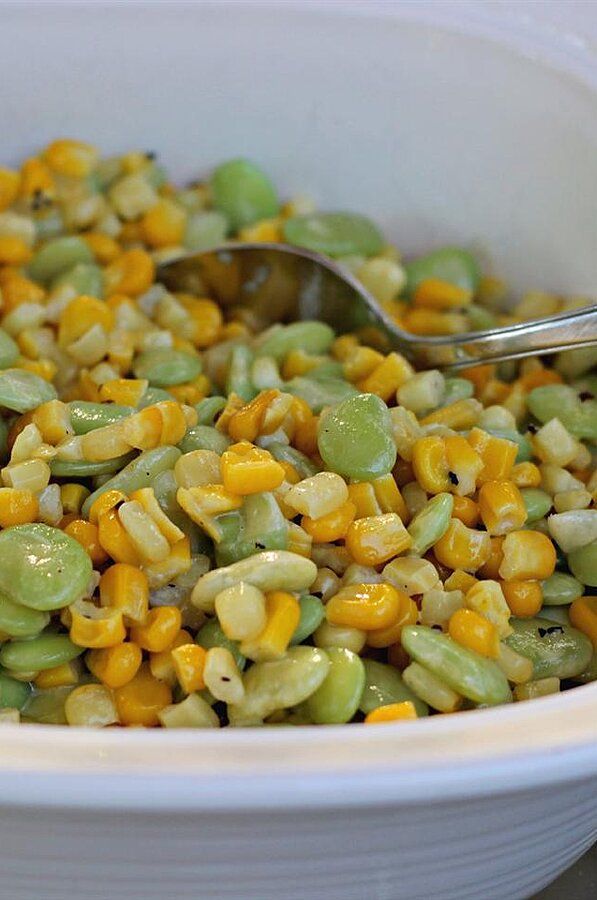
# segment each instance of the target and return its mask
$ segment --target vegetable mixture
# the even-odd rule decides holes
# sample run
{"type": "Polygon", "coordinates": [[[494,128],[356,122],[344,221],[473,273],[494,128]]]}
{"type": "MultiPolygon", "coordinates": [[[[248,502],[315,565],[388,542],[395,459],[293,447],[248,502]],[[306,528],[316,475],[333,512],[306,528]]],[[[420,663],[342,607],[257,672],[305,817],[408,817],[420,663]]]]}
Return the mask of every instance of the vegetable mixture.
{"type": "Polygon", "coordinates": [[[101,158],[94,146],[62,138],[16,169],[0,168],[0,720],[93,726],[197,727],[390,722],[535,698],[597,678],[597,479],[594,456],[597,439],[597,351],[580,350],[551,359],[478,366],[451,378],[436,370],[416,372],[402,355],[382,349],[370,333],[337,335],[323,322],[305,321],[265,328],[249,311],[232,307],[227,317],[206,293],[171,293],[155,279],[159,262],[234,239],[284,241],[329,254],[351,270],[405,329],[418,334],[450,334],[546,315],[590,301],[532,292],[513,307],[505,285],[482,275],[477,261],[464,249],[442,248],[405,264],[370,219],[351,213],[320,213],[304,196],[282,203],[268,177],[249,160],[225,161],[206,181],[177,189],[150,153],[101,158]]]}

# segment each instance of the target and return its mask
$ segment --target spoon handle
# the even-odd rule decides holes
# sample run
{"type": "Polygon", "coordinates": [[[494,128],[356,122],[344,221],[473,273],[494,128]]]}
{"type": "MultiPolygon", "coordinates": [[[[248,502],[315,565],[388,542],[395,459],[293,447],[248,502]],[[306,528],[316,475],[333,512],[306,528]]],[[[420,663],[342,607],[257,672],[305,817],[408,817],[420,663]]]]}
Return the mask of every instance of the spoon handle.
{"type": "Polygon", "coordinates": [[[418,363],[425,365],[439,365],[446,369],[460,369],[479,364],[541,355],[597,345],[597,304],[546,318],[498,328],[493,330],[436,338],[419,339],[413,342],[412,353],[418,363]]]}

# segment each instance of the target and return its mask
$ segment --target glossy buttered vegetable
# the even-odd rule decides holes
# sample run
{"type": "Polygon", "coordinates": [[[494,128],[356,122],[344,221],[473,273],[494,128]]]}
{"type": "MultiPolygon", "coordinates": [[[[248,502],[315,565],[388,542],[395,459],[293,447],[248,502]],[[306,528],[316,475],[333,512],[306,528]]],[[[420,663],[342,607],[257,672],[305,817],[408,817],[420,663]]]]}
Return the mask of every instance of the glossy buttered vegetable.
{"type": "Polygon", "coordinates": [[[328,255],[353,274],[403,329],[422,335],[448,335],[551,314],[581,301],[532,292],[507,309],[508,290],[463,247],[441,247],[405,263],[374,222],[357,212],[321,212],[308,197],[282,198],[268,175],[249,159],[225,161],[204,181],[179,190],[143,152],[101,159],[96,147],[62,138],[29,159],[22,170],[0,169],[0,717],[3,722],[36,722],[71,726],[197,728],[370,724],[412,727],[416,718],[532,699],[596,679],[597,589],[597,381],[594,349],[560,356],[549,369],[539,359],[466,369],[456,378],[437,370],[417,371],[371,327],[340,335],[321,321],[270,323],[237,305],[235,272],[209,271],[186,292],[170,291],[155,278],[160,261],[234,240],[288,243],[328,255]],[[212,276],[219,282],[221,306],[210,293],[212,276]]]}

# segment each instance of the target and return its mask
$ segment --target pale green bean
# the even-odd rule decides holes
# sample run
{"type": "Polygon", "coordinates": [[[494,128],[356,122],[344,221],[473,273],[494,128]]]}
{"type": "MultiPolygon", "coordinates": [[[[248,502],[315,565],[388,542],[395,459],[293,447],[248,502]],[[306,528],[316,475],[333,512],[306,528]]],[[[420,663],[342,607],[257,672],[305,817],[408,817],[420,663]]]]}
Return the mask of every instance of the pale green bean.
{"type": "Polygon", "coordinates": [[[251,367],[253,359],[253,353],[250,348],[243,344],[238,344],[232,348],[229,360],[226,384],[226,391],[228,395],[234,393],[240,396],[244,401],[249,401],[256,396],[257,391],[251,380],[251,367]]]}
{"type": "Polygon", "coordinates": [[[209,426],[213,425],[218,415],[226,407],[226,398],[222,396],[213,396],[205,398],[194,406],[198,416],[198,425],[209,426]]]}
{"type": "Polygon", "coordinates": [[[96,403],[88,401],[71,401],[69,405],[70,418],[75,434],[82,435],[98,428],[113,424],[132,414],[135,410],[131,407],[112,403],[96,403]]]}
{"type": "Polygon", "coordinates": [[[300,617],[299,622],[291,639],[291,645],[300,644],[312,635],[319,626],[325,617],[325,609],[321,600],[317,597],[310,594],[306,594],[299,599],[300,611],[300,617]]]}
{"type": "Polygon", "coordinates": [[[225,240],[229,227],[227,219],[221,212],[215,210],[211,211],[200,211],[191,213],[188,217],[183,240],[184,247],[189,251],[196,252],[204,251],[218,246],[225,240]]]}
{"type": "Polygon", "coordinates": [[[22,414],[31,411],[40,405],[57,397],[56,391],[52,384],[35,374],[24,369],[8,368],[0,372],[0,406],[22,414]]]}
{"type": "Polygon", "coordinates": [[[381,706],[408,701],[412,702],[419,717],[428,715],[428,704],[419,698],[404,682],[399,671],[392,666],[370,659],[363,660],[365,671],[365,684],[359,704],[360,710],[366,715],[381,706]]]}
{"type": "Polygon", "coordinates": [[[311,354],[318,354],[325,353],[331,345],[335,337],[335,333],[329,326],[322,322],[311,320],[304,320],[287,325],[275,325],[263,333],[256,341],[256,353],[260,356],[271,356],[278,362],[282,362],[291,351],[302,350],[311,354]]]}
{"type": "Polygon", "coordinates": [[[586,586],[597,587],[597,539],[591,543],[585,546],[572,551],[567,556],[567,560],[570,570],[575,577],[586,586]]]}
{"type": "Polygon", "coordinates": [[[542,593],[543,597],[543,604],[547,606],[553,606],[568,605],[583,595],[583,587],[582,583],[571,575],[560,572],[554,572],[554,574],[547,579],[541,582],[542,593]]]}
{"type": "Polygon", "coordinates": [[[358,480],[370,480],[390,472],[395,464],[397,453],[392,434],[391,418],[386,404],[375,394],[361,394],[345,400],[322,417],[319,424],[318,449],[328,469],[346,477],[358,480]]]}
{"type": "Polygon", "coordinates": [[[593,650],[591,642],[588,637],[576,629],[566,625],[551,625],[544,619],[513,619],[509,621],[515,631],[506,639],[506,644],[521,655],[531,660],[533,664],[533,678],[538,679],[547,677],[570,678],[580,674],[589,664],[593,650]]]}
{"type": "Polygon", "coordinates": [[[429,279],[437,279],[451,283],[468,291],[475,292],[478,286],[481,274],[477,261],[469,252],[457,247],[446,247],[434,251],[410,262],[406,265],[407,281],[407,294],[411,295],[420,282],[429,279]]]}
{"type": "Polygon", "coordinates": [[[5,672],[0,672],[0,709],[5,708],[14,708],[22,710],[26,703],[30,695],[31,691],[29,684],[10,677],[5,672]]]}
{"type": "Polygon", "coordinates": [[[110,475],[123,469],[133,458],[133,454],[129,453],[106,461],[64,460],[54,459],[50,461],[50,468],[53,476],[60,477],[75,478],[73,479],[110,475]]]}
{"type": "Polygon", "coordinates": [[[407,529],[412,539],[412,543],[409,551],[411,555],[422,556],[440,539],[449,527],[453,506],[453,495],[446,493],[440,493],[431,498],[426,504],[413,518],[409,524],[407,529]]]}
{"type": "Polygon", "coordinates": [[[178,446],[183,453],[187,453],[194,450],[203,449],[213,450],[221,455],[232,442],[230,438],[225,434],[212,427],[205,425],[196,425],[188,431],[178,446]]]}
{"type": "Polygon", "coordinates": [[[143,352],[134,360],[133,369],[136,378],[148,380],[151,386],[163,388],[177,385],[194,380],[202,371],[201,361],[199,357],[187,352],[170,348],[159,348],[143,352]]]}
{"type": "Polygon", "coordinates": [[[107,490],[119,490],[127,494],[144,487],[151,487],[155,478],[161,473],[173,468],[177,460],[181,456],[181,452],[178,448],[171,446],[162,446],[144,452],[134,459],[112,478],[91,494],[84,503],[82,509],[83,516],[87,517],[93,502],[107,490]]]}
{"type": "Polygon", "coordinates": [[[0,369],[4,369],[14,365],[20,354],[19,348],[13,339],[5,330],[0,328],[0,369]]]}
{"type": "Polygon", "coordinates": [[[210,184],[214,207],[226,217],[234,232],[261,219],[274,217],[278,214],[279,206],[275,189],[271,181],[259,167],[247,159],[233,159],[218,166],[213,173],[210,184]]]}
{"type": "Polygon", "coordinates": [[[357,711],[365,683],[365,671],[363,663],[358,655],[347,649],[330,647],[326,651],[330,664],[328,672],[323,682],[307,701],[307,709],[313,722],[317,724],[343,724],[349,722],[357,711]]]}
{"type": "Polygon", "coordinates": [[[362,215],[344,212],[317,213],[289,218],[284,224],[284,235],[286,242],[334,257],[339,257],[355,255],[370,256],[379,252],[383,246],[383,238],[376,225],[369,219],[362,215]]]}
{"type": "Polygon", "coordinates": [[[230,651],[235,660],[237,667],[242,671],[246,664],[246,659],[240,651],[238,642],[229,639],[224,633],[217,619],[214,618],[207,621],[201,628],[197,634],[196,639],[196,643],[207,650],[216,647],[222,647],[230,651]]]}
{"type": "Polygon", "coordinates": [[[359,396],[357,389],[347,381],[339,379],[331,378],[320,381],[305,376],[296,376],[285,384],[285,390],[292,394],[301,398],[308,404],[314,413],[319,413],[324,407],[333,406],[351,397],[359,396]]]}
{"type": "Polygon", "coordinates": [[[14,637],[21,638],[36,636],[47,626],[50,620],[49,613],[32,609],[14,602],[4,595],[0,593],[0,630],[14,637]]]}
{"type": "Polygon", "coordinates": [[[42,246],[34,255],[28,266],[29,275],[35,280],[45,284],[50,282],[55,278],[78,263],[93,263],[94,259],[92,251],[80,236],[62,236],[49,241],[42,246]]]}
{"type": "Polygon", "coordinates": [[[76,291],[77,295],[86,295],[102,299],[104,295],[103,274],[101,268],[93,263],[87,263],[81,262],[64,272],[53,281],[52,286],[52,290],[59,290],[66,287],[70,287],[76,291]]]}
{"type": "Polygon", "coordinates": [[[545,517],[552,507],[552,498],[548,493],[538,488],[522,488],[520,492],[522,496],[527,513],[527,524],[534,522],[545,517]]]}
{"type": "Polygon", "coordinates": [[[43,634],[35,638],[27,640],[16,640],[5,643],[0,650],[0,664],[10,671],[19,672],[28,672],[49,669],[69,662],[84,653],[84,648],[74,644],[67,635],[59,634],[43,634]]]}

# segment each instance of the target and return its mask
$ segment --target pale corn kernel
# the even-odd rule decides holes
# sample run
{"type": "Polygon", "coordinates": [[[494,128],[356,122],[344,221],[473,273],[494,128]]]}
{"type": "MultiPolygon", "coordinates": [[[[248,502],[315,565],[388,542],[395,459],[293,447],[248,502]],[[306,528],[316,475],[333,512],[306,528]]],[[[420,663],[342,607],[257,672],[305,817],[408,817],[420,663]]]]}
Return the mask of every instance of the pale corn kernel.
{"type": "Polygon", "coordinates": [[[68,724],[72,726],[103,727],[119,723],[119,717],[111,690],[103,685],[95,684],[87,684],[75,688],[68,696],[65,702],[64,711],[68,724]]]}
{"type": "Polygon", "coordinates": [[[181,456],[177,461],[174,467],[174,473],[178,487],[189,488],[204,485],[221,483],[220,458],[213,450],[195,450],[181,456]]]}
{"type": "Polygon", "coordinates": [[[549,494],[554,497],[556,493],[565,492],[575,490],[583,490],[585,486],[582,481],[573,476],[570,472],[563,468],[552,464],[545,463],[539,466],[541,477],[541,487],[549,494]]]}
{"type": "Polygon", "coordinates": [[[38,518],[39,521],[52,526],[57,526],[63,517],[63,510],[60,485],[53,483],[44,488],[38,495],[38,501],[39,505],[38,518]]]}
{"type": "Polygon", "coordinates": [[[433,564],[427,560],[410,557],[400,557],[394,559],[385,566],[382,572],[382,578],[404,593],[410,596],[421,594],[436,588],[441,588],[441,584],[437,570],[433,564]]]}
{"type": "Polygon", "coordinates": [[[215,609],[221,626],[226,636],[232,640],[251,640],[261,633],[266,623],[266,603],[265,596],[261,590],[246,582],[239,582],[238,584],[224,590],[215,597],[215,609]]]}
{"type": "Polygon", "coordinates": [[[357,277],[368,291],[381,303],[388,303],[394,301],[406,285],[406,273],[404,269],[398,262],[381,257],[375,257],[366,261],[357,271],[357,277]]]}
{"type": "Polygon", "coordinates": [[[309,590],[310,593],[321,598],[325,602],[339,590],[340,586],[340,580],[334,571],[324,566],[319,569],[315,580],[309,590]]]}
{"type": "Polygon", "coordinates": [[[321,472],[297,483],[285,496],[285,502],[297,512],[312,518],[317,518],[327,515],[335,510],[348,500],[349,495],[347,485],[342,477],[332,472],[321,472]]]}
{"type": "MultiPolygon", "coordinates": [[[[102,461],[112,459],[125,454],[131,450],[131,446],[124,437],[121,423],[115,423],[91,431],[81,436],[80,447],[84,459],[90,461],[102,461]]],[[[58,446],[58,457],[64,458],[63,454],[65,445],[70,445],[72,439],[58,446]]]]}
{"type": "Polygon", "coordinates": [[[442,401],[445,389],[445,378],[439,370],[428,370],[416,374],[408,381],[397,389],[397,399],[399,404],[417,415],[424,414],[438,407],[442,401]]]}
{"type": "Polygon", "coordinates": [[[206,687],[216,699],[226,703],[235,704],[241,702],[245,694],[243,682],[234,658],[229,650],[223,647],[213,647],[207,651],[203,675],[206,687]]]}
{"type": "Polygon", "coordinates": [[[184,538],[184,532],[177,526],[171,520],[161,508],[155,495],[153,488],[143,488],[133,492],[130,496],[130,499],[139,502],[145,511],[153,520],[161,532],[171,545],[184,538]]]}
{"type": "Polygon", "coordinates": [[[451,616],[463,607],[464,597],[462,590],[445,591],[440,588],[435,588],[424,592],[421,603],[420,623],[431,627],[438,626],[446,630],[451,616]]]}
{"type": "Polygon", "coordinates": [[[560,692],[560,679],[556,677],[548,677],[546,678],[529,681],[523,684],[517,684],[513,691],[515,701],[524,701],[560,692]]]}
{"type": "Polygon", "coordinates": [[[530,680],[533,675],[533,664],[531,660],[523,656],[510,648],[507,644],[500,642],[498,656],[496,660],[497,664],[510,682],[516,684],[522,684],[530,680]]]}
{"type": "Polygon", "coordinates": [[[3,317],[2,324],[3,329],[16,339],[24,331],[28,329],[36,329],[44,323],[46,319],[46,307],[37,303],[22,303],[3,317]]]}
{"type": "Polygon", "coordinates": [[[94,366],[108,353],[108,337],[106,332],[101,325],[95,324],[80,337],[75,341],[66,346],[66,351],[80,366],[94,366]]]}
{"type": "Polygon", "coordinates": [[[351,627],[334,625],[324,620],[313,634],[313,641],[315,646],[324,649],[331,647],[337,647],[347,649],[358,655],[364,647],[367,639],[367,634],[365,631],[351,627]]]}
{"type": "Polygon", "coordinates": [[[36,494],[41,491],[48,485],[51,475],[51,471],[49,465],[44,461],[40,459],[32,459],[7,466],[1,470],[2,480],[5,486],[16,488],[29,490],[36,494]]]}
{"type": "Polygon", "coordinates": [[[164,561],[170,554],[170,545],[153,520],[146,512],[138,501],[127,501],[118,507],[118,516],[126,532],[140,555],[145,559],[152,563],[164,561]]]}
{"type": "Polygon", "coordinates": [[[468,590],[465,596],[465,603],[466,607],[473,610],[486,618],[495,625],[501,638],[506,637],[513,632],[509,622],[511,612],[499,583],[493,580],[485,580],[479,582],[468,590]]]}
{"type": "Polygon", "coordinates": [[[113,207],[120,217],[128,221],[136,219],[155,206],[159,199],[158,195],[141,173],[135,173],[123,176],[109,189],[109,198],[113,207]]]}
{"type": "Polygon", "coordinates": [[[559,419],[553,418],[539,429],[534,435],[532,441],[535,454],[544,462],[564,467],[568,465],[578,455],[578,443],[567,430],[559,419]]]}
{"type": "Polygon", "coordinates": [[[312,545],[315,538],[302,527],[296,523],[287,522],[287,550],[298,554],[307,558],[311,556],[312,545]]]}
{"type": "Polygon", "coordinates": [[[405,502],[410,516],[413,517],[418,512],[425,507],[428,501],[428,496],[425,490],[420,486],[418,482],[414,481],[408,483],[402,487],[401,493],[405,502]]]}
{"type": "Polygon", "coordinates": [[[36,424],[30,423],[22,430],[15,440],[11,452],[10,460],[12,465],[33,458],[37,453],[42,444],[42,435],[36,424]]]}
{"type": "Polygon", "coordinates": [[[553,503],[556,513],[566,512],[572,510],[587,509],[591,504],[593,499],[591,494],[587,490],[579,489],[578,490],[566,491],[556,493],[553,498],[553,503]]]}

